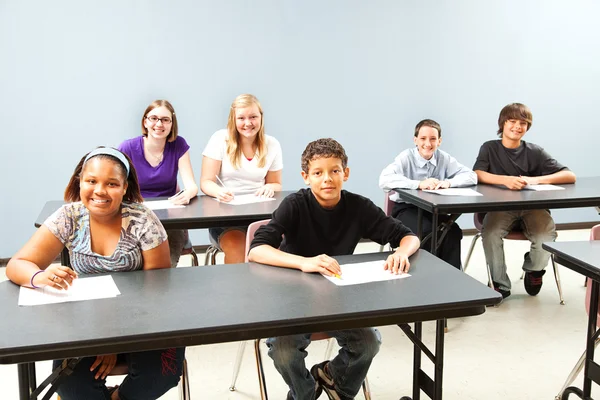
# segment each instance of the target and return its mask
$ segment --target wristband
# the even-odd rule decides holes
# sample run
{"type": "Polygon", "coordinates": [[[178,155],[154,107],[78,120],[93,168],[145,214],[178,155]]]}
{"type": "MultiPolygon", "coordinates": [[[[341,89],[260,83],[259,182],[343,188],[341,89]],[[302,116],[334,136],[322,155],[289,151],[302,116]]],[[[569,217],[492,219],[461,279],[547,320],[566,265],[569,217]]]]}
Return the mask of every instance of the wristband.
{"type": "Polygon", "coordinates": [[[43,272],[44,272],[44,270],[40,270],[36,272],[32,275],[30,282],[31,287],[35,289],[36,289],[40,288],[33,283],[35,276],[43,272]]]}

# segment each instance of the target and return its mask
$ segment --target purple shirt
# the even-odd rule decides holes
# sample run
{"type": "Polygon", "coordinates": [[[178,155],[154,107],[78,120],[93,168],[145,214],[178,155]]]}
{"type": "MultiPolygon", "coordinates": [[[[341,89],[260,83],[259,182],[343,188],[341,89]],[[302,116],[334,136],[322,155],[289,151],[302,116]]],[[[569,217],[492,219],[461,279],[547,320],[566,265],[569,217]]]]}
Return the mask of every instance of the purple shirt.
{"type": "Polygon", "coordinates": [[[136,170],[142,196],[145,198],[151,198],[175,195],[177,186],[178,162],[181,157],[189,150],[189,146],[183,137],[178,136],[175,141],[166,143],[163,155],[163,160],[156,167],[152,167],[145,158],[144,154],[143,135],[127,140],[120,144],[118,149],[130,157],[136,170]]]}

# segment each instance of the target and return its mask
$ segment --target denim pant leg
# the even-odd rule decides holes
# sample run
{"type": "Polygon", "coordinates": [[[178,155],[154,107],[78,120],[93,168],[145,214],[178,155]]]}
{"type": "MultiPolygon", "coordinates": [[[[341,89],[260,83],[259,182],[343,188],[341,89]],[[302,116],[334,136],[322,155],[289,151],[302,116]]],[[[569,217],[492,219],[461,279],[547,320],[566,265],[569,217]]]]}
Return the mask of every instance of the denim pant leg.
{"type": "Polygon", "coordinates": [[[524,235],[528,238],[531,243],[529,257],[524,260],[523,270],[528,271],[541,271],[547,267],[550,257],[550,253],[542,249],[542,242],[555,242],[557,235],[554,222],[548,210],[531,210],[529,211],[523,211],[521,216],[524,235]]]}
{"type": "Polygon", "coordinates": [[[273,359],[275,368],[281,375],[288,386],[295,400],[315,400],[315,382],[312,376],[305,366],[306,349],[311,342],[310,334],[293,335],[268,338],[266,342],[268,349],[268,355],[273,359]]]}
{"type": "Polygon", "coordinates": [[[381,336],[378,330],[374,328],[362,328],[349,330],[326,332],[336,339],[341,347],[337,355],[328,365],[328,371],[334,382],[336,391],[345,398],[353,398],[357,395],[366,376],[373,359],[378,352],[381,344],[381,336]]]}
{"type": "Polygon", "coordinates": [[[487,213],[483,221],[482,234],[482,240],[486,261],[490,268],[492,279],[503,290],[511,290],[511,281],[507,274],[503,245],[503,239],[511,230],[519,220],[519,212],[507,211],[505,212],[493,212],[487,213]]]}
{"type": "MultiPolygon", "coordinates": [[[[95,371],[90,371],[90,368],[96,359],[95,355],[94,357],[90,357],[82,358],[75,367],[72,374],[63,378],[62,382],[58,388],[57,392],[62,400],[79,400],[83,399],[90,400],[109,400],[110,396],[105,385],[105,379],[95,379],[95,371]]],[[[53,369],[59,367],[63,360],[54,360],[53,365],[53,369]]]]}
{"type": "Polygon", "coordinates": [[[182,252],[185,245],[187,241],[188,237],[185,230],[177,229],[171,229],[166,231],[168,237],[171,263],[171,267],[176,267],[179,261],[182,252]]]}
{"type": "Polygon", "coordinates": [[[183,370],[183,364],[185,356],[185,348],[170,348],[168,349],[139,352],[126,354],[129,372],[119,388],[119,395],[121,400],[152,400],[157,399],[169,390],[177,385],[183,370]]]}

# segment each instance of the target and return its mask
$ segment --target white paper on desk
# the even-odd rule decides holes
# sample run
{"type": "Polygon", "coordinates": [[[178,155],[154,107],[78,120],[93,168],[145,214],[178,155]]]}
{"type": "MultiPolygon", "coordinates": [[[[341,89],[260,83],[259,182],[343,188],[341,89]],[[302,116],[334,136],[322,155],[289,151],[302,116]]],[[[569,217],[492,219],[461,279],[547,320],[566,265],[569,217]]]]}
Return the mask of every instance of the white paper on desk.
{"type": "MultiPolygon", "coordinates": [[[[272,197],[255,196],[254,193],[244,194],[239,195],[235,194],[233,200],[229,202],[222,202],[225,204],[236,205],[240,205],[273,201],[276,199],[272,197]]],[[[221,201],[215,198],[216,201],[221,201]]]]}
{"type": "Polygon", "coordinates": [[[45,304],[50,304],[77,301],[115,297],[121,294],[111,275],[105,276],[81,278],[74,279],[73,285],[66,290],[58,290],[48,286],[37,289],[21,287],[18,302],[18,306],[31,306],[45,304]]]}
{"type": "Polygon", "coordinates": [[[528,184],[522,189],[525,190],[544,191],[548,191],[563,190],[566,188],[550,184],[540,184],[532,185],[528,184]]]}
{"type": "Polygon", "coordinates": [[[380,281],[399,279],[410,277],[410,274],[405,273],[397,275],[383,269],[384,261],[380,260],[376,261],[340,265],[342,271],[341,280],[340,278],[323,275],[328,280],[339,286],[345,286],[380,281]]]}
{"type": "Polygon", "coordinates": [[[171,202],[172,201],[166,200],[154,200],[152,201],[144,201],[143,204],[152,210],[164,209],[179,208],[183,208],[186,206],[182,205],[176,205],[171,202]]]}
{"type": "Polygon", "coordinates": [[[426,190],[422,190],[425,192],[432,193],[440,195],[455,196],[482,196],[484,195],[472,189],[468,188],[446,188],[448,189],[426,190]]]}

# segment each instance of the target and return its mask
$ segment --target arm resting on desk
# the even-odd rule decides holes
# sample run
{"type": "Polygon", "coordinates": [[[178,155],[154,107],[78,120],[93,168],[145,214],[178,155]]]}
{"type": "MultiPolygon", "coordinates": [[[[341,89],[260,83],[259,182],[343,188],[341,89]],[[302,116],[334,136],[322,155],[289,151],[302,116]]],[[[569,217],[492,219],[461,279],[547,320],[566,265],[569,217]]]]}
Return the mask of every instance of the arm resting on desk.
{"type": "Polygon", "coordinates": [[[394,253],[387,257],[384,267],[385,270],[389,270],[394,273],[403,273],[408,272],[410,265],[408,258],[418,250],[420,246],[420,240],[416,236],[408,235],[401,239],[399,246],[394,253]]]}
{"type": "Polygon", "coordinates": [[[341,270],[337,260],[324,254],[309,258],[287,253],[268,245],[261,245],[252,248],[248,255],[249,261],[280,267],[291,268],[300,270],[304,272],[317,272],[332,276],[341,274],[341,270]]]}
{"type": "Polygon", "coordinates": [[[576,175],[572,171],[568,170],[563,170],[552,174],[535,177],[522,177],[530,184],[570,184],[575,183],[576,179],[576,175]]]}
{"type": "Polygon", "coordinates": [[[76,273],[66,266],[56,266],[48,267],[52,262],[61,252],[64,246],[56,236],[43,224],[29,240],[9,261],[6,268],[6,274],[9,279],[17,285],[31,287],[32,277],[37,273],[32,284],[39,287],[49,285],[57,284],[52,278],[56,275],[61,280],[57,285],[66,290],[65,282],[69,285],[76,276],[76,273]]]}

